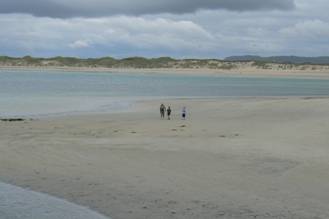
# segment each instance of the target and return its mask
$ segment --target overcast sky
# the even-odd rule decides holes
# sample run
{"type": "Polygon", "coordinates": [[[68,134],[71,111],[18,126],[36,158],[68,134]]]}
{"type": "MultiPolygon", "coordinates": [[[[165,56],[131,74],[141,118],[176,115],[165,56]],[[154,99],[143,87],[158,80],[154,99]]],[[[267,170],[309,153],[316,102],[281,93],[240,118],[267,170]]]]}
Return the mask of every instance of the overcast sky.
{"type": "Polygon", "coordinates": [[[29,55],[36,56],[66,56],[89,57],[112,56],[116,57],[139,56],[155,57],[162,56],[170,56],[180,58],[222,58],[227,56],[248,54],[265,56],[280,55],[317,56],[329,55],[329,16],[327,16],[329,5],[329,0],[160,0],[25,0],[0,0],[0,55],[19,56],[29,55]]]}

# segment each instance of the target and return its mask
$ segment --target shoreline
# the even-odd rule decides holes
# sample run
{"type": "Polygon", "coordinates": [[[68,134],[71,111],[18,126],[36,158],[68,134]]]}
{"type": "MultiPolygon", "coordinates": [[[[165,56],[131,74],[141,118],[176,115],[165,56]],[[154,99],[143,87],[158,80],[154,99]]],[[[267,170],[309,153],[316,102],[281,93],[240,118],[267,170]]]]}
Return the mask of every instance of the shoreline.
{"type": "Polygon", "coordinates": [[[46,194],[36,192],[0,182],[0,210],[2,218],[31,219],[41,218],[54,219],[64,218],[77,219],[85,218],[102,219],[111,219],[108,217],[106,217],[89,209],[89,208],[77,205],[62,199],[57,198],[50,196],[46,194]]]}
{"type": "Polygon", "coordinates": [[[323,219],[329,218],[328,207],[329,195],[322,193],[329,189],[329,179],[326,173],[329,167],[328,156],[329,103],[327,99],[303,97],[304,98],[272,98],[232,100],[167,99],[164,103],[173,107],[173,120],[160,120],[158,110],[159,100],[139,102],[134,112],[126,113],[71,116],[12,123],[0,122],[0,180],[7,183],[49,194],[89,208],[116,219],[140,219],[163,218],[198,219],[228,218],[243,219],[255,216],[264,219],[269,219],[277,217],[307,219],[317,217],[323,219]],[[187,107],[188,115],[187,120],[180,120],[180,110],[183,105],[187,107]]]}
{"type": "Polygon", "coordinates": [[[44,67],[22,66],[0,66],[0,74],[2,70],[3,71],[49,71],[72,72],[84,72],[111,73],[125,73],[148,74],[172,74],[198,76],[232,76],[255,77],[290,77],[313,78],[329,78],[329,70],[278,70],[268,69],[246,68],[227,70],[218,69],[200,68],[199,69],[193,68],[120,68],[82,67],[44,67]]]}
{"type": "Polygon", "coordinates": [[[292,95],[294,96],[231,96],[197,97],[161,97],[143,98],[132,100],[130,100],[129,106],[125,108],[117,109],[100,110],[102,107],[95,109],[84,111],[74,111],[47,113],[41,113],[21,115],[0,115],[0,122],[26,122],[36,120],[48,119],[65,118],[84,116],[91,116],[95,115],[100,116],[112,115],[126,113],[136,113],[142,110],[144,104],[148,105],[151,103],[163,102],[178,101],[197,101],[201,102],[218,101],[230,101],[235,102],[252,100],[250,101],[279,100],[297,100],[304,100],[329,99],[329,95],[302,95],[298,96],[292,95]]]}

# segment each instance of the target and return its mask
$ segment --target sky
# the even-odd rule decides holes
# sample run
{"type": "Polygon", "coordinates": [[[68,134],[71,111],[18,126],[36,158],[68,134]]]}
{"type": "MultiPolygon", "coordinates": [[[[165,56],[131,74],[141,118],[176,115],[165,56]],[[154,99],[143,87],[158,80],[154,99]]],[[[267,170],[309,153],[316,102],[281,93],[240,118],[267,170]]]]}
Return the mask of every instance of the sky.
{"type": "Polygon", "coordinates": [[[55,56],[94,57],[112,56],[118,58],[133,56],[155,57],[168,56],[179,58],[222,58],[234,55],[254,55],[267,56],[286,55],[309,56],[324,56],[329,55],[329,19],[328,12],[329,0],[160,0],[25,0],[0,0],[0,55],[15,56],[22,56],[29,55],[39,57],[48,57],[55,56]]]}

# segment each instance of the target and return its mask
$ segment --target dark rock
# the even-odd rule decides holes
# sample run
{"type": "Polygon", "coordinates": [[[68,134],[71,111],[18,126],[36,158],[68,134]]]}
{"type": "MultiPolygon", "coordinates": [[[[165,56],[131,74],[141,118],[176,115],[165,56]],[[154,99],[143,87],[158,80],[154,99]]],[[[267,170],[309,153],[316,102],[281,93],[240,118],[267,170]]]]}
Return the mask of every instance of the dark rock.
{"type": "Polygon", "coordinates": [[[7,122],[18,122],[27,121],[25,119],[21,118],[2,118],[4,119],[0,119],[0,121],[7,122]]]}

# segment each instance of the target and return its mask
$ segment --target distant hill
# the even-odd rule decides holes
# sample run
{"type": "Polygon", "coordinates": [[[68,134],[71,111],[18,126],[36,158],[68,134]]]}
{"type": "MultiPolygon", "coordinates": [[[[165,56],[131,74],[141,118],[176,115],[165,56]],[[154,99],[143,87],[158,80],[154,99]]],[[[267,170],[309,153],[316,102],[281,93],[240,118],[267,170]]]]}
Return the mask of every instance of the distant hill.
{"type": "Polygon", "coordinates": [[[292,64],[314,64],[325,65],[329,64],[329,56],[315,57],[308,57],[288,56],[274,56],[270,57],[252,56],[249,55],[245,56],[233,56],[225,58],[225,61],[251,61],[264,62],[271,63],[292,64]]]}

